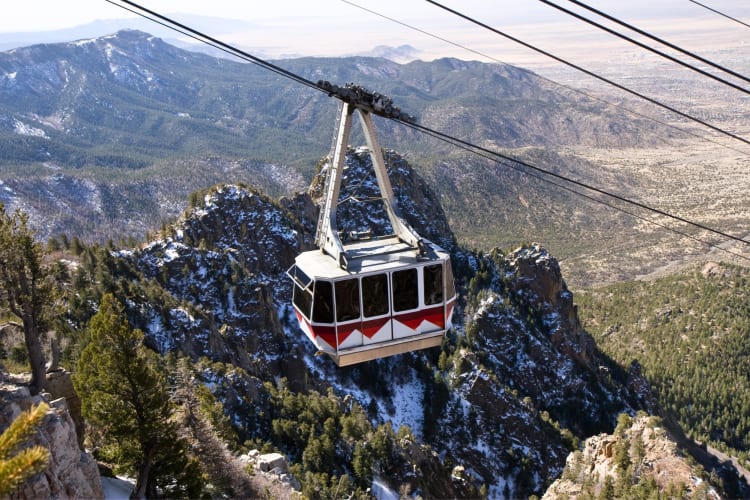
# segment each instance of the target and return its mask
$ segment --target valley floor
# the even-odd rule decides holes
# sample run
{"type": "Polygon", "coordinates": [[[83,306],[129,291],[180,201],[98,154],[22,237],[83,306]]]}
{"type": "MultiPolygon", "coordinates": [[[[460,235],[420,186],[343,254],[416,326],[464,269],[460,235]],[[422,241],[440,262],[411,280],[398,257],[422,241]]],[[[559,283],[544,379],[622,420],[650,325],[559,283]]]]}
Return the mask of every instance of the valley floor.
{"type": "MultiPolygon", "coordinates": [[[[750,199],[746,195],[750,190],[750,157],[734,149],[719,147],[713,143],[692,138],[668,148],[592,150],[588,149],[570,150],[572,154],[601,165],[605,168],[625,172],[637,179],[639,202],[688,220],[704,225],[746,240],[750,237],[750,199]]],[[[591,245],[592,252],[582,251],[580,255],[560,261],[571,287],[593,286],[637,279],[647,279],[673,273],[697,261],[722,261],[747,266],[750,258],[750,246],[671,219],[622,205],[623,210],[631,211],[641,217],[630,231],[606,235],[609,240],[604,248],[600,245],[591,245]]],[[[610,209],[603,207],[599,211],[604,217],[610,209]]],[[[586,248],[588,242],[581,242],[581,248],[586,248]]],[[[606,187],[615,191],[617,186],[606,187]]]]}

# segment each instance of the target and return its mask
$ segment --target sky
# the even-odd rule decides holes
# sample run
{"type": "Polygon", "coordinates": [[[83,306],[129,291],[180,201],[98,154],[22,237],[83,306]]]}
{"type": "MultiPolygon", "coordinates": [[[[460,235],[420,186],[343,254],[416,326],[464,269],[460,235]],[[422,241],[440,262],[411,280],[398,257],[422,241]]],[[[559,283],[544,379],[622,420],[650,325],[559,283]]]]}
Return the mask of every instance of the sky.
{"type": "MultiPolygon", "coordinates": [[[[538,56],[423,0],[136,0],[139,4],[263,57],[342,56],[366,53],[377,46],[412,45],[421,60],[449,56],[471,59],[488,60],[455,45],[463,45],[502,61],[531,66],[541,63],[538,56]],[[449,39],[454,45],[437,38],[449,39]],[[434,37],[417,30],[428,31],[434,37]]],[[[77,35],[81,37],[97,36],[129,27],[146,30],[166,39],[182,37],[143,20],[105,0],[24,0],[5,4],[0,21],[0,41],[4,50],[17,40],[19,45],[25,45],[39,37],[39,42],[68,41],[77,35]],[[44,38],[42,32],[58,31],[55,38],[44,38]]],[[[536,0],[440,0],[441,3],[544,48],[567,49],[606,56],[607,51],[619,51],[616,40],[536,0]]],[[[645,29],[651,29],[677,43],[688,43],[695,51],[707,40],[737,44],[740,39],[750,39],[748,28],[715,15],[687,0],[587,0],[588,4],[645,29]]],[[[733,0],[702,0],[705,4],[750,22],[750,2],[733,0]]],[[[555,0],[559,4],[574,9],[572,4],[563,0],[555,0]]]]}

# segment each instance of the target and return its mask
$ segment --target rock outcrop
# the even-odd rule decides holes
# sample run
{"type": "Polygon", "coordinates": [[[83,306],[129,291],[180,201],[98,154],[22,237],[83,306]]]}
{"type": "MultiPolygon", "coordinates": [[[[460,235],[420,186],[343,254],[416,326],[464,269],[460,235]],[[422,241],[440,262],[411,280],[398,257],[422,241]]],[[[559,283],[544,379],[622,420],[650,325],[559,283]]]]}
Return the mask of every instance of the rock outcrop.
{"type": "Polygon", "coordinates": [[[53,400],[64,398],[71,418],[74,424],[78,442],[80,449],[84,449],[83,443],[85,430],[83,418],[81,412],[81,402],[80,398],[75,391],[72,380],[71,373],[64,369],[58,369],[47,373],[47,380],[45,389],[51,396],[53,400]]]}
{"type": "Polygon", "coordinates": [[[147,279],[156,281],[172,300],[159,304],[137,302],[136,326],[144,331],[148,345],[163,354],[170,351],[178,351],[195,358],[206,355],[217,361],[229,362],[253,374],[282,371],[283,330],[277,310],[280,306],[277,295],[287,296],[291,293],[284,275],[297,253],[310,245],[309,239],[295,216],[266,196],[248,188],[231,184],[210,189],[202,198],[199,205],[187,211],[162,238],[134,251],[120,252],[119,257],[129,260],[147,279]]]}
{"type": "Polygon", "coordinates": [[[659,496],[673,496],[678,493],[680,497],[715,499],[721,498],[721,494],[708,484],[706,471],[693,461],[688,461],[683,451],[679,448],[675,439],[662,425],[658,418],[642,414],[634,419],[622,416],[614,434],[600,434],[587,439],[582,450],[570,454],[561,477],[553,483],[542,498],[548,500],[563,498],[590,497],[645,498],[653,496],[658,492],[659,496]]]}
{"type": "Polygon", "coordinates": [[[72,498],[103,499],[104,495],[97,465],[92,457],[80,449],[74,422],[70,414],[65,398],[52,399],[46,394],[31,396],[26,387],[3,379],[0,383],[0,430],[5,430],[16,417],[22,412],[45,401],[50,405],[50,409],[29,444],[42,446],[50,450],[50,459],[48,467],[42,472],[34,476],[20,488],[11,494],[10,499],[72,498]]]}
{"type": "MultiPolygon", "coordinates": [[[[374,235],[388,234],[393,232],[381,199],[381,194],[373,168],[369,150],[363,147],[347,151],[337,211],[337,228],[344,233],[351,231],[365,232],[369,231],[374,235]]],[[[386,150],[384,156],[389,179],[392,185],[394,197],[402,217],[421,236],[440,245],[450,251],[456,246],[456,241],[436,192],[422,179],[402,156],[391,150],[386,150]]],[[[325,186],[328,169],[325,165],[313,180],[308,193],[314,203],[320,204],[325,193],[325,186]]],[[[309,211],[304,215],[311,215],[309,211]]]]}
{"type": "Polygon", "coordinates": [[[261,454],[258,450],[251,450],[248,454],[240,456],[239,460],[249,466],[256,477],[262,484],[263,480],[272,482],[277,488],[283,490],[284,496],[291,497],[301,488],[299,481],[289,473],[289,467],[286,458],[282,455],[278,453],[261,454]]]}

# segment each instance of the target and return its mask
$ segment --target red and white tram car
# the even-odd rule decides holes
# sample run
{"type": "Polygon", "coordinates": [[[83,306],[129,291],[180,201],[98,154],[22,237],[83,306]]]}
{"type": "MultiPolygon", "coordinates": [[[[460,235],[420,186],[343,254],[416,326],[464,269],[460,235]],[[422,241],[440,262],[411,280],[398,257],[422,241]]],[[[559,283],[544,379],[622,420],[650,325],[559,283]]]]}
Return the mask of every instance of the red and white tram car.
{"type": "MultiPolygon", "coordinates": [[[[331,93],[343,101],[332,161],[328,175],[324,202],[321,210],[316,239],[319,249],[301,253],[287,273],[294,282],[293,305],[300,327],[321,353],[329,355],[338,366],[345,366],[393,355],[441,345],[445,332],[450,328],[456,295],[449,254],[437,245],[422,238],[400,217],[369,112],[387,115],[385,111],[394,109],[388,98],[369,93],[360,87],[348,86],[342,89],[328,84],[331,93]],[[366,236],[343,245],[336,229],[336,209],[352,117],[355,111],[359,112],[385,209],[391,222],[393,234],[373,238],[366,236]]],[[[406,117],[397,109],[399,119],[406,117]]]]}

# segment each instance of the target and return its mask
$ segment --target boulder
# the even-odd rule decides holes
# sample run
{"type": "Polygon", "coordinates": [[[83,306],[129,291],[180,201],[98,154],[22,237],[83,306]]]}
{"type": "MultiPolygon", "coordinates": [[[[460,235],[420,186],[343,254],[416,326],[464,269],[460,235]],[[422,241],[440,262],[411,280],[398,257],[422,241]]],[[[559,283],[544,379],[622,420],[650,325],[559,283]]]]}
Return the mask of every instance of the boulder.
{"type": "Polygon", "coordinates": [[[256,463],[259,470],[263,472],[278,471],[277,475],[282,474],[286,474],[289,472],[287,463],[283,455],[276,453],[259,455],[256,459],[256,463]]]}

